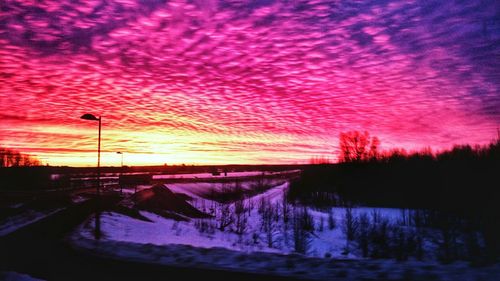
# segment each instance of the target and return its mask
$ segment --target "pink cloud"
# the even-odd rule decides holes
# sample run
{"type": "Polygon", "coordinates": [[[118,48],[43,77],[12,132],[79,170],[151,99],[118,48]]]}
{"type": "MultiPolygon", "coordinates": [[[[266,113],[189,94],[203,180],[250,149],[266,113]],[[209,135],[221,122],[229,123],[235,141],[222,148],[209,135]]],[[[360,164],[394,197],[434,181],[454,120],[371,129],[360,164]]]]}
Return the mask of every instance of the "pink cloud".
{"type": "MultiPolygon", "coordinates": [[[[203,1],[171,1],[167,4],[139,4],[135,1],[89,2],[84,6],[66,2],[68,9],[62,9],[57,1],[42,5],[36,2],[7,1],[8,6],[17,7],[4,15],[7,28],[0,37],[0,110],[6,116],[23,116],[17,120],[7,119],[0,122],[1,144],[44,154],[49,160],[52,149],[62,148],[69,156],[72,150],[92,150],[94,136],[86,134],[96,126],[78,120],[79,115],[88,112],[103,116],[107,137],[108,152],[114,149],[152,153],[159,149],[169,161],[194,161],[190,151],[198,151],[199,162],[251,163],[265,161],[277,163],[306,162],[313,156],[334,153],[339,132],[353,129],[366,130],[380,136],[385,146],[400,146],[444,148],[456,143],[486,143],[494,136],[499,120],[499,110],[484,110],[499,105],[498,84],[484,67],[480,69],[464,47],[477,41],[452,42],[435,34],[429,24],[436,15],[422,18],[417,4],[402,2],[368,8],[361,13],[351,13],[349,3],[343,2],[334,7],[327,1],[298,1],[296,6],[279,3],[254,7],[231,2],[203,1]],[[16,16],[35,4],[46,12],[29,14],[20,22],[16,16]],[[39,125],[46,125],[53,129],[39,132],[39,125]],[[398,21],[401,28],[397,30],[388,20],[398,21]],[[397,16],[403,12],[409,13],[404,20],[397,16]],[[148,136],[137,137],[133,132],[142,132],[148,136]],[[297,11],[301,3],[310,8],[297,11]],[[166,152],[174,148],[176,158],[166,152]],[[214,156],[212,151],[221,151],[221,156],[214,156]]],[[[451,15],[449,22],[456,23],[455,15],[451,15]]],[[[468,33],[475,31],[468,25],[468,33]]]]}

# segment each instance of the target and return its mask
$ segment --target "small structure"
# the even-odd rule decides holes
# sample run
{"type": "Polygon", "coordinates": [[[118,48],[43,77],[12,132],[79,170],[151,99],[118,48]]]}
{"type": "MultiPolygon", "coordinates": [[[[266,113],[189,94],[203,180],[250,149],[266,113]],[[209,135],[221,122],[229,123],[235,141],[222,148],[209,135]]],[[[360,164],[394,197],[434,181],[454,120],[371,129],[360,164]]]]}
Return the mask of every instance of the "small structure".
{"type": "Polygon", "coordinates": [[[123,174],[119,176],[119,182],[120,186],[126,186],[146,184],[150,184],[152,180],[152,175],[148,174],[132,174],[126,175],[128,174],[123,174]]]}
{"type": "Polygon", "coordinates": [[[221,174],[221,169],[218,169],[214,168],[211,173],[212,173],[212,176],[220,176],[221,174]]]}

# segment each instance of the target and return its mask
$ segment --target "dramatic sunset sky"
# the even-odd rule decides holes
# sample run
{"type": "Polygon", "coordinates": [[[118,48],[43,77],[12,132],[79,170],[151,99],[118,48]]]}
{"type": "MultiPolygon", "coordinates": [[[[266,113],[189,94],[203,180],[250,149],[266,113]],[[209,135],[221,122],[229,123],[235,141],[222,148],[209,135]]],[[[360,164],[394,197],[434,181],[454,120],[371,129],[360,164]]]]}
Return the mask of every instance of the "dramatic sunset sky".
{"type": "Polygon", "coordinates": [[[102,165],[119,165],[121,157],[115,153],[123,150],[125,165],[151,164],[284,163],[307,163],[311,157],[327,157],[335,161],[339,132],[351,130],[366,130],[380,138],[384,148],[399,147],[414,149],[429,146],[435,149],[449,148],[454,144],[485,144],[495,138],[500,121],[500,4],[498,0],[470,1],[419,1],[291,0],[287,1],[145,0],[48,0],[0,0],[0,145],[34,155],[50,165],[95,166],[98,123],[79,119],[84,112],[103,116],[102,165]]]}

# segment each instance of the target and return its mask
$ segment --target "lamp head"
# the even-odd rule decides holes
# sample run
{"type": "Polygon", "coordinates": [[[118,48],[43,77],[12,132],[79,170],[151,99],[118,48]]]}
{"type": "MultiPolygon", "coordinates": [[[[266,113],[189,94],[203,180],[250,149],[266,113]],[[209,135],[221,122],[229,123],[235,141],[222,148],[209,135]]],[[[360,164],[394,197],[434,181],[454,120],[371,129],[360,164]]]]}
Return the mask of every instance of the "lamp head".
{"type": "Polygon", "coordinates": [[[82,119],[88,120],[99,121],[99,118],[98,118],[91,114],[85,114],[81,116],[81,120],[82,119]]]}

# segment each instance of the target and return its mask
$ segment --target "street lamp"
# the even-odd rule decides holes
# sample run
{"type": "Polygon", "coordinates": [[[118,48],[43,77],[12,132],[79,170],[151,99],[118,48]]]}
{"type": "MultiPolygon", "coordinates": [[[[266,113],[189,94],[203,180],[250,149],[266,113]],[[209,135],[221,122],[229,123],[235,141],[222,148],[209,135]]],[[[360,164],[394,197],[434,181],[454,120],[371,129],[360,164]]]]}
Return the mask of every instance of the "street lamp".
{"type": "Polygon", "coordinates": [[[102,117],[100,115],[99,118],[91,114],[85,114],[81,116],[81,119],[94,121],[98,121],[99,122],[98,135],[98,154],[97,169],[98,175],[97,194],[99,197],[100,193],[100,154],[101,134],[101,121],[102,117]]]}
{"type": "Polygon", "coordinates": [[[123,153],[119,151],[120,152],[116,152],[116,153],[121,155],[121,167],[123,167],[123,153]]]}
{"type": "Polygon", "coordinates": [[[120,194],[122,194],[122,185],[120,181],[121,176],[122,178],[123,172],[123,159],[124,153],[120,151],[116,152],[116,153],[121,155],[121,166],[119,180],[120,190],[120,194]]]}
{"type": "Polygon", "coordinates": [[[97,195],[97,200],[96,205],[97,203],[96,209],[97,209],[96,213],[95,226],[95,239],[99,240],[101,236],[100,225],[100,154],[101,132],[101,116],[98,118],[91,114],[85,114],[81,116],[81,119],[94,121],[98,121],[99,123],[98,136],[98,155],[97,168],[98,174],[97,195]]]}

